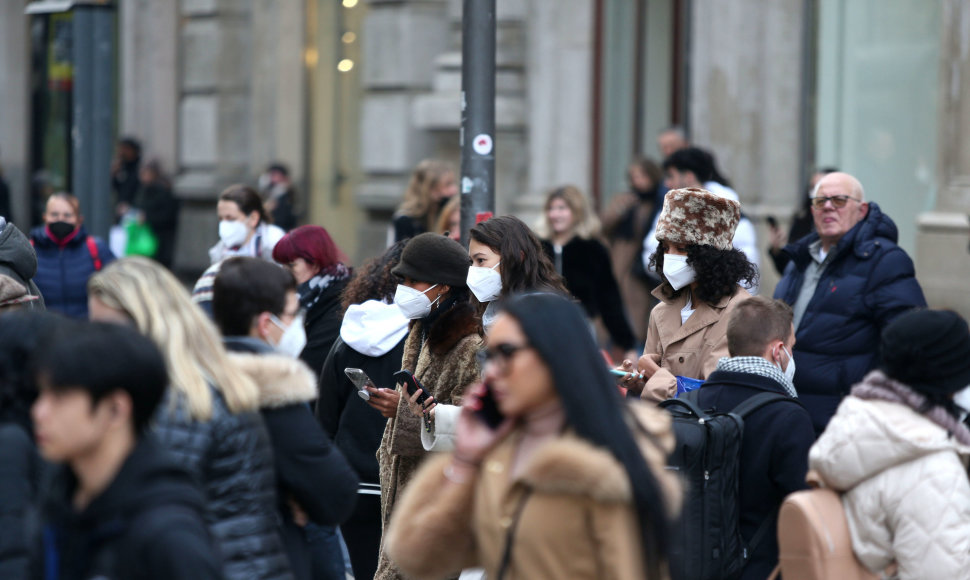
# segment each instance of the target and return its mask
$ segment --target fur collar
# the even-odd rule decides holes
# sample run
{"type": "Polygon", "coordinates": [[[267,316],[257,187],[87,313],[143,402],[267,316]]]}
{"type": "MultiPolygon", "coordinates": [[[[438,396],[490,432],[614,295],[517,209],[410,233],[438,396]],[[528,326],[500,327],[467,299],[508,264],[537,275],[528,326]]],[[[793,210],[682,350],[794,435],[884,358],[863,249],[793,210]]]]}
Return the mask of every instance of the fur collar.
{"type": "MultiPolygon", "coordinates": [[[[525,467],[521,478],[527,485],[539,492],[588,496],[599,502],[631,502],[633,496],[629,478],[621,463],[607,450],[594,445],[572,433],[568,433],[547,443],[537,450],[525,467]]],[[[673,449],[674,441],[670,419],[666,413],[638,402],[631,402],[631,421],[640,425],[631,426],[648,464],[672,504],[677,502],[678,494],[676,481],[671,481],[664,469],[665,456],[673,449]]]]}
{"type": "Polygon", "coordinates": [[[259,405],[261,409],[273,409],[293,404],[309,402],[317,398],[316,378],[309,367],[302,361],[278,354],[265,354],[229,353],[229,357],[234,365],[252,378],[259,388],[259,405]]]}
{"type": "MultiPolygon", "coordinates": [[[[440,356],[447,355],[464,337],[474,333],[482,334],[480,319],[476,317],[475,309],[468,301],[454,306],[435,320],[431,325],[427,337],[427,346],[433,354],[440,356]]],[[[421,329],[417,329],[420,334],[421,329]]]]}

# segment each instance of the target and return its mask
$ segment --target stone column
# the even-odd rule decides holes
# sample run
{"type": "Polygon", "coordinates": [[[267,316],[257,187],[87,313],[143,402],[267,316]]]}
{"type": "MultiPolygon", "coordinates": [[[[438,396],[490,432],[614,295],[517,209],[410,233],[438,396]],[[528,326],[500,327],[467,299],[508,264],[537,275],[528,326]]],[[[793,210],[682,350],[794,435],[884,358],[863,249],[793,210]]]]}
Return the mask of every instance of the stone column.
{"type": "Polygon", "coordinates": [[[2,216],[15,223],[25,233],[30,226],[29,183],[29,133],[30,129],[29,72],[30,62],[28,28],[28,17],[24,14],[25,2],[0,1],[0,101],[3,105],[0,115],[0,167],[11,191],[12,216],[2,216]]]}
{"type": "MultiPolygon", "coordinates": [[[[739,0],[734,2],[693,2],[690,23],[690,49],[689,106],[691,138],[694,144],[713,151],[721,169],[731,180],[741,199],[745,213],[753,219],[767,214],[790,216],[798,202],[800,158],[802,102],[803,0],[785,0],[765,3],[758,0],[739,0]]],[[[762,258],[762,293],[770,294],[778,278],[765,254],[762,258]]],[[[761,246],[766,246],[768,232],[756,218],[761,246]]]]}
{"type": "Polygon", "coordinates": [[[532,1],[529,21],[527,70],[528,78],[527,120],[529,136],[528,150],[529,155],[528,189],[515,203],[517,211],[529,224],[537,217],[547,190],[558,185],[573,183],[589,195],[591,185],[592,139],[592,73],[594,29],[594,3],[590,0],[563,0],[554,2],[532,1]]]}
{"type": "Polygon", "coordinates": [[[178,70],[178,0],[129,0],[118,3],[119,17],[120,103],[120,133],[137,137],[141,140],[146,157],[159,159],[168,173],[177,172],[177,145],[178,127],[175,121],[179,103],[178,70]]]}
{"type": "Polygon", "coordinates": [[[970,227],[967,215],[970,210],[970,146],[970,101],[966,97],[970,92],[970,53],[967,24],[970,20],[970,4],[964,0],[943,0],[940,64],[938,137],[937,142],[937,171],[939,188],[936,197],[934,210],[918,216],[917,253],[915,257],[918,278],[931,307],[952,309],[970,318],[970,293],[967,288],[970,277],[970,257],[968,253],[968,234],[970,227]]]}

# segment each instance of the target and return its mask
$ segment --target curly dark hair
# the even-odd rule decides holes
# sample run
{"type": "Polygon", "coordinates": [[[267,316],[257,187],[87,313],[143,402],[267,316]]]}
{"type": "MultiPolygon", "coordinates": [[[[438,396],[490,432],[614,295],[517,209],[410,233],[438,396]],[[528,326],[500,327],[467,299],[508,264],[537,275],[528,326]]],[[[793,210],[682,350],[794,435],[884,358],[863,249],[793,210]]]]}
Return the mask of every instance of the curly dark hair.
{"type": "MultiPolygon", "coordinates": [[[[723,250],[707,245],[693,245],[687,245],[687,262],[695,271],[697,284],[694,294],[696,298],[710,304],[715,304],[725,297],[732,296],[737,290],[738,285],[752,286],[757,283],[759,276],[757,269],[747,258],[743,251],[737,249],[723,250]]],[[[656,252],[650,257],[649,266],[657,272],[664,283],[661,291],[669,298],[677,298],[684,289],[674,291],[668,283],[663,273],[663,256],[666,250],[665,244],[661,241],[656,252]]]]}
{"type": "Polygon", "coordinates": [[[410,237],[393,244],[381,255],[370,260],[358,269],[343,291],[341,299],[342,314],[349,306],[371,300],[389,301],[393,299],[399,279],[390,272],[399,262],[404,248],[410,237]]]}

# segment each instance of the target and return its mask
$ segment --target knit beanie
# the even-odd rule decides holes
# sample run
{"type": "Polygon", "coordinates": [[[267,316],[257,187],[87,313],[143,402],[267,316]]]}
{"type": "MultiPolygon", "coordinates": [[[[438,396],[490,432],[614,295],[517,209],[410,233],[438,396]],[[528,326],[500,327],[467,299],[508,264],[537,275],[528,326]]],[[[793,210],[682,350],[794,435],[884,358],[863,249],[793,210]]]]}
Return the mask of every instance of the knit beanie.
{"type": "Polygon", "coordinates": [[[658,222],[655,236],[658,241],[686,245],[705,245],[724,250],[733,249],[732,242],[740,216],[740,204],[733,200],[722,197],[701,188],[684,188],[669,191],[665,196],[663,209],[658,222]]]}
{"type": "Polygon", "coordinates": [[[466,250],[457,242],[443,235],[429,232],[418,235],[408,241],[401,255],[400,263],[392,269],[392,274],[434,284],[440,283],[455,287],[465,287],[467,283],[467,275],[471,260],[466,250]]]}
{"type": "Polygon", "coordinates": [[[970,330],[967,323],[960,315],[950,311],[924,309],[910,311],[899,316],[884,329],[881,339],[882,368],[889,377],[927,395],[940,396],[952,394],[970,385],[970,330]]]}

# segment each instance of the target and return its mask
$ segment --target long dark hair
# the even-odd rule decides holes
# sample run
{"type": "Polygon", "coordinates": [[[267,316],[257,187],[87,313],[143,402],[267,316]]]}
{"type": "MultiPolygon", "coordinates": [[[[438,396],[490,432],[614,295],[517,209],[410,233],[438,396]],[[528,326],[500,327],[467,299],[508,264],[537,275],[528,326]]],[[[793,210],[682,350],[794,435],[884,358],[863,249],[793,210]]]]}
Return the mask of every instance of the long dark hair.
{"type": "Polygon", "coordinates": [[[504,305],[504,311],[518,321],[529,342],[550,369],[566,415],[567,424],[582,438],[609,451],[623,466],[628,476],[633,493],[634,506],[639,519],[647,577],[659,580],[667,554],[669,519],[665,498],[658,481],[646,462],[625,417],[625,403],[606,371],[605,365],[591,334],[581,308],[564,297],[550,293],[532,293],[512,297],[504,305]]]}
{"type": "Polygon", "coordinates": [[[259,224],[272,224],[272,219],[270,214],[266,211],[261,198],[255,190],[245,185],[240,184],[236,184],[228,187],[222,191],[219,197],[219,201],[230,201],[236,203],[242,213],[248,217],[254,210],[258,213],[260,220],[259,224]]]}
{"type": "MultiPolygon", "coordinates": [[[[687,264],[695,269],[697,286],[693,296],[712,305],[719,302],[725,297],[733,296],[741,283],[749,287],[753,286],[759,279],[758,271],[742,251],[735,248],[728,250],[722,250],[712,246],[691,244],[687,246],[687,264]]],[[[657,250],[649,259],[649,265],[660,277],[664,284],[661,291],[669,298],[677,298],[685,288],[674,291],[663,274],[663,256],[666,250],[665,244],[661,241],[657,250]]]]}
{"type": "Polygon", "coordinates": [[[529,290],[540,290],[567,293],[563,280],[543,250],[539,239],[526,224],[516,217],[509,215],[489,219],[470,228],[470,238],[490,248],[500,256],[501,264],[499,268],[502,281],[502,296],[529,290]]]}

